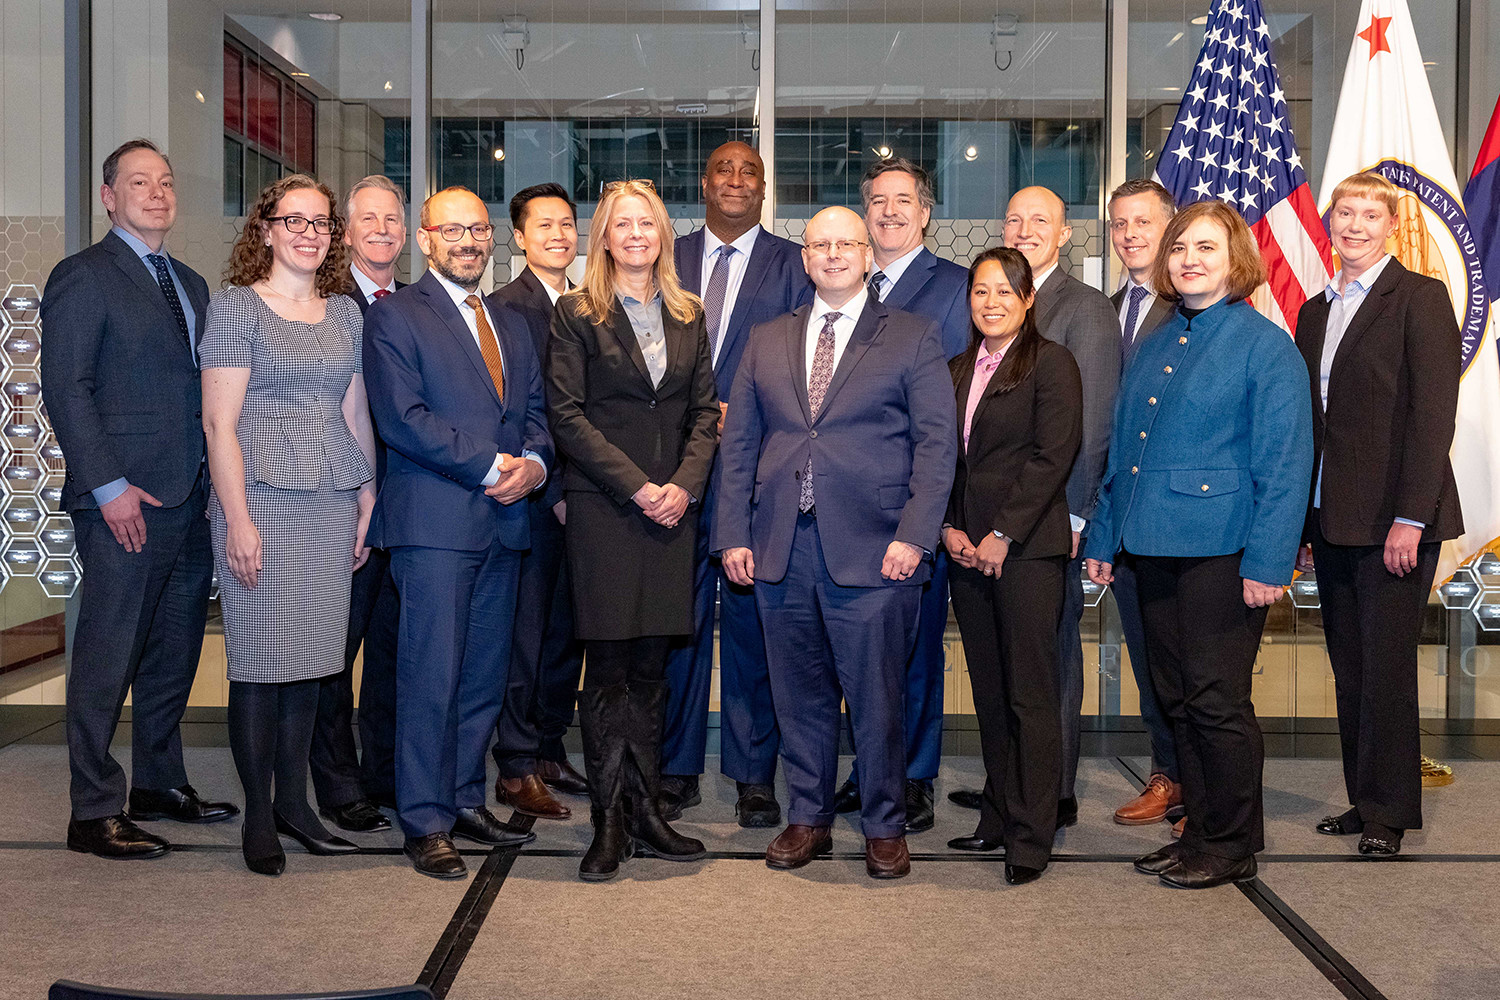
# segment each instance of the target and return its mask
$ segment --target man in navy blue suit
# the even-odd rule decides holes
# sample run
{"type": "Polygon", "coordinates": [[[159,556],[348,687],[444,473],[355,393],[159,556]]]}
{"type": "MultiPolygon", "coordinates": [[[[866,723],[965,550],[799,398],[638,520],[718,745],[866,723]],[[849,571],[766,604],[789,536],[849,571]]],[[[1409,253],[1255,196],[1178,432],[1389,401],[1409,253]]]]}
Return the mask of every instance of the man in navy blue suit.
{"type": "MultiPolygon", "coordinates": [[[[719,607],[721,771],[737,783],[736,816],[743,827],[764,827],[778,824],[781,812],[773,791],[779,736],[772,704],[761,625],[752,590],[730,584],[709,552],[709,531],[699,532],[695,582],[695,641],[674,651],[668,663],[669,695],[662,765],[668,819],[677,818],[682,808],[700,802],[698,781],[705,764],[706,731],[713,658],[715,597],[719,607]]],[[[674,256],[682,286],[702,296],[720,400],[727,400],[753,326],[790,312],[811,299],[812,291],[797,245],[767,232],[759,223],[765,195],[764,164],[755,149],[737,140],[720,146],[709,156],[702,179],[707,225],[675,243],[674,256]]],[[[713,523],[718,462],[702,506],[704,525],[713,523]]]]}
{"type": "Polygon", "coordinates": [[[375,303],[365,317],[364,366],[372,413],[388,451],[388,464],[369,530],[369,544],[388,549],[401,605],[397,663],[396,796],[406,853],[420,873],[441,878],[461,878],[467,871],[451,840],[454,834],[485,844],[514,845],[534,837],[504,825],[487,810],[485,752],[501,706],[511,651],[521,555],[530,546],[526,497],[545,482],[553,445],[546,425],[541,370],[527,332],[491,313],[477,291],[493,248],[493,231],[484,202],[465,188],[449,188],[427,199],[416,238],[429,264],[421,280],[375,303]]]}
{"type": "Polygon", "coordinates": [[[855,213],[841,206],[822,211],[808,223],[803,258],[818,291],[812,303],[757,328],[734,381],[721,447],[721,493],[711,541],[733,583],[754,588],[765,627],[770,676],[781,728],[789,825],[769,846],[765,858],[772,868],[796,868],[831,849],[841,696],[850,706],[864,769],[862,820],[867,871],[874,878],[897,878],[909,873],[904,789],[907,758],[902,713],[906,666],[916,633],[919,604],[954,473],[958,440],[952,386],[936,323],[880,304],[863,286],[871,255],[863,223],[855,213]]]}
{"type": "MultiPolygon", "coordinates": [[[[871,293],[884,305],[930,319],[939,326],[944,357],[955,358],[969,346],[971,322],[967,298],[967,270],[928,251],[922,243],[935,201],[930,174],[922,167],[901,157],[879,161],[866,172],[860,187],[875,262],[868,281],[871,293]]],[[[907,673],[905,716],[907,754],[907,830],[916,833],[932,828],[934,821],[932,784],[938,770],[941,753],[945,656],[943,639],[948,617],[947,558],[935,541],[928,547],[937,553],[930,581],[924,588],[917,635],[907,673]]],[[[851,812],[860,807],[858,761],[838,795],[838,811],[851,812]]]]}

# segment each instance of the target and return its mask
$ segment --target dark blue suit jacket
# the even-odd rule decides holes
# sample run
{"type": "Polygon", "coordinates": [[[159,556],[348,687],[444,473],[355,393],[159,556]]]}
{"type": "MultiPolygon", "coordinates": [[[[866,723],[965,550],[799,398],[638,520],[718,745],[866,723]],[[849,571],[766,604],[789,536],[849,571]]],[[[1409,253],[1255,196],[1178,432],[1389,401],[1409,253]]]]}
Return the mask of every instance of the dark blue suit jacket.
{"type": "Polygon", "coordinates": [[[756,328],[734,383],[720,449],[723,470],[711,544],[713,551],[749,546],[755,560],[755,579],[775,584],[786,574],[798,513],[802,474],[811,456],[819,532],[829,576],[838,586],[861,587],[920,585],[930,577],[931,561],[925,559],[910,579],[898,582],[884,579],[879,572],[890,541],[900,540],[934,552],[954,476],[958,437],[952,385],[937,326],[929,320],[888,308],[871,298],[837,364],[818,416],[811,418],[808,401],[805,342],[810,305],[756,328]]]}
{"type": "Polygon", "coordinates": [[[501,505],[486,495],[481,484],[499,453],[535,452],[550,467],[554,448],[547,427],[540,365],[526,331],[492,311],[505,369],[505,399],[500,400],[476,343],[455,303],[430,271],[418,281],[371,306],[365,317],[364,374],[376,426],[388,449],[388,465],[369,529],[369,544],[385,548],[404,545],[481,552],[497,540],[508,549],[523,550],[529,547],[528,504],[501,505]]]}
{"type": "MultiPolygon", "coordinates": [[[[497,316],[497,322],[508,323],[498,315],[502,310],[511,311],[529,333],[537,357],[544,365],[547,355],[554,305],[541,281],[528,266],[515,279],[490,294],[486,300],[491,312],[497,316]]],[[[563,499],[563,457],[559,455],[555,460],[547,483],[532,499],[550,508],[563,499]]]]}
{"type": "Polygon", "coordinates": [[[971,318],[968,303],[968,270],[951,261],[938,257],[925,248],[918,254],[892,289],[886,293],[883,303],[886,307],[916,314],[939,324],[945,357],[951,359],[961,354],[968,348],[971,338],[971,318]]]}
{"type": "MultiPolygon", "coordinates": [[[[806,273],[798,244],[767,232],[762,227],[753,248],[724,335],[715,366],[716,383],[720,399],[728,401],[735,375],[753,327],[790,312],[812,301],[813,287],[806,273]]],[[[684,288],[698,295],[703,291],[702,258],[706,231],[700,229],[674,242],[674,257],[680,280],[684,288]]]]}

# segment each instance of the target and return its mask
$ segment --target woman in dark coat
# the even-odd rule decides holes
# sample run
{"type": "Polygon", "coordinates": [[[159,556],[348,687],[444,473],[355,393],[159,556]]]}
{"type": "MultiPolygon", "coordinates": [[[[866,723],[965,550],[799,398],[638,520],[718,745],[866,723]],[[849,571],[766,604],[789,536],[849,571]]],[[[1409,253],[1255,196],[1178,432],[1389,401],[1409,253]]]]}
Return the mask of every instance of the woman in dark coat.
{"type": "Polygon", "coordinates": [[[613,877],[635,842],[651,854],[672,860],[693,860],[705,854],[701,841],[678,836],[659,814],[659,756],[666,697],[666,659],[672,640],[693,632],[692,583],[699,510],[717,443],[718,403],[701,302],[678,283],[672,257],[672,224],[650,182],[624,181],[608,186],[592,221],[584,282],[557,301],[547,366],[549,414],[557,449],[565,456],[566,543],[574,592],[577,636],[585,643],[586,669],[579,704],[594,824],[594,839],[580,866],[580,878],[595,882],[613,877]],[[625,829],[624,804],[629,800],[631,829],[625,829]]]}

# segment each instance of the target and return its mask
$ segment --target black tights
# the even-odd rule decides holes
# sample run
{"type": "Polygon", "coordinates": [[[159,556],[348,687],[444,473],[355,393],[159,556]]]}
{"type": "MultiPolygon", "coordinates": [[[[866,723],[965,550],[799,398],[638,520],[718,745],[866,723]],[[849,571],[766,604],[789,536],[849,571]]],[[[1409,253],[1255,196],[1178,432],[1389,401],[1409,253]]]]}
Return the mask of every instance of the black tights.
{"type": "Polygon", "coordinates": [[[667,659],[673,638],[666,636],[648,636],[638,638],[619,640],[589,640],[585,642],[586,666],[583,681],[583,688],[593,690],[634,681],[647,682],[662,682],[666,676],[667,659]]]}
{"type": "Polygon", "coordinates": [[[228,703],[229,738],[234,761],[245,793],[244,840],[247,856],[268,856],[280,849],[274,822],[275,814],[312,837],[329,836],[307,801],[307,771],[320,685],[317,679],[280,684],[231,681],[228,703]]]}

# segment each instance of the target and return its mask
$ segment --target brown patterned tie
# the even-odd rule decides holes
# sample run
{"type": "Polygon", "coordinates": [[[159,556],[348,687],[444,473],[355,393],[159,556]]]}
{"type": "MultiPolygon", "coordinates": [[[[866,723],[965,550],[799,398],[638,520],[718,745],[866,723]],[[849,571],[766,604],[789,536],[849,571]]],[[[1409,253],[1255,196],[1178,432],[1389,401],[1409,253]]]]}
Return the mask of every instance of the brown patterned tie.
{"type": "Polygon", "coordinates": [[[502,401],[504,397],[504,387],[503,366],[497,338],[486,317],[480,298],[476,295],[469,295],[464,302],[474,311],[476,322],[480,350],[497,392],[502,401]]]}
{"type": "MultiPolygon", "coordinates": [[[[810,412],[815,419],[818,415],[831,382],[834,368],[833,359],[835,342],[834,325],[841,316],[841,312],[830,312],[824,316],[824,325],[818,337],[808,382],[808,396],[810,412]]],[[[812,463],[810,455],[803,474],[799,498],[799,512],[810,513],[816,504],[813,493],[812,463]]]]}

